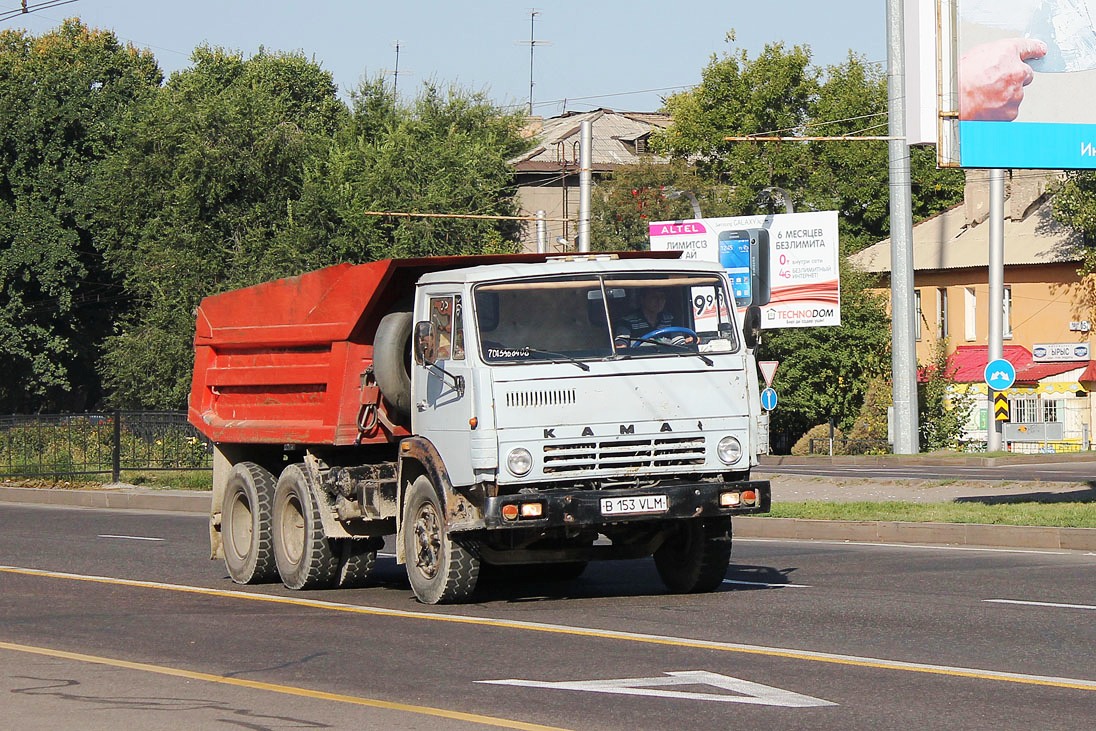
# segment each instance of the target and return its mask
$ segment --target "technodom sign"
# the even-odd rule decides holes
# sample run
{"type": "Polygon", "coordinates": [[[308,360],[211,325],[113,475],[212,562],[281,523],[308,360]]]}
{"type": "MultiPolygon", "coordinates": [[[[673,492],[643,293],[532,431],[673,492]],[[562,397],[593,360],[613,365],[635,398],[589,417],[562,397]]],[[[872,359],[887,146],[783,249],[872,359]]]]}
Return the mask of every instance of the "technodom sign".
{"type": "Polygon", "coordinates": [[[727,270],[739,309],[753,302],[762,305],[762,324],[765,329],[840,325],[840,298],[838,252],[838,217],[836,211],[654,222],[649,225],[651,251],[680,251],[683,258],[721,262],[727,270]]]}
{"type": "Polygon", "coordinates": [[[1021,168],[1076,169],[1096,168],[1096,15],[1096,0],[939,0],[941,42],[941,138],[942,163],[974,168],[1021,168]]]}

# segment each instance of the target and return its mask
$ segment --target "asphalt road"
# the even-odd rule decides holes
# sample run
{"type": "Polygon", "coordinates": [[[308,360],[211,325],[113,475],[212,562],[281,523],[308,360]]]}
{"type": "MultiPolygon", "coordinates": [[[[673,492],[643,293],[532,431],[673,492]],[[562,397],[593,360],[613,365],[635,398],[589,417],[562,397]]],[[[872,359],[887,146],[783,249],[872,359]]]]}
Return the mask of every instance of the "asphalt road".
{"type": "Polygon", "coordinates": [[[208,556],[204,516],[0,504],[0,691],[6,726],[13,729],[322,728],[464,729],[469,728],[668,729],[1073,729],[1090,727],[1096,710],[1096,555],[1076,553],[739,540],[723,591],[703,595],[667,596],[649,561],[596,564],[579,580],[560,584],[490,584],[468,606],[418,606],[392,558],[382,558],[378,586],[348,591],[290,592],[277,585],[238,588],[208,556]]]}

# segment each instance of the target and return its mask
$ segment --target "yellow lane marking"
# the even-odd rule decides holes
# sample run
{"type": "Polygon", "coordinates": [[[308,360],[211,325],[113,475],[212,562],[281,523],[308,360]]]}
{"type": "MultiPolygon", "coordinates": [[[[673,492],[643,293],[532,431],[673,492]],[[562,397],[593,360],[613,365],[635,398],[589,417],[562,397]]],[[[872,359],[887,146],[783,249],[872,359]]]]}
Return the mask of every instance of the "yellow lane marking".
{"type": "Polygon", "coordinates": [[[303,688],[204,673],[163,666],[5,642],[0,641],[0,649],[48,657],[109,666],[124,669],[264,691],[380,709],[404,712],[523,731],[567,731],[559,728],[499,718],[430,707],[405,704],[314,690],[303,688]]]}
{"type": "Polygon", "coordinates": [[[0,572],[141,588],[151,588],[169,591],[367,615],[502,628],[664,646],[754,655],[866,668],[899,671],[1089,691],[1096,691],[1096,680],[1033,675],[919,663],[800,650],[587,628],[533,622],[420,612],[355,605],[302,598],[270,595],[239,591],[65,573],[0,565],[0,572]]]}

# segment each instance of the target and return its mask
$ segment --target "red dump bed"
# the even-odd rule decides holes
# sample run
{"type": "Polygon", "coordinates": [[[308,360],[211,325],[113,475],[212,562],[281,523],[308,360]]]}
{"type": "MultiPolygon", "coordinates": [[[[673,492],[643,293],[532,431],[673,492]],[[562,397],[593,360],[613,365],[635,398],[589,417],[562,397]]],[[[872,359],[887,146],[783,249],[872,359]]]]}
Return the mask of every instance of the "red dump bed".
{"type": "Polygon", "coordinates": [[[363,388],[363,375],[373,360],[373,340],[380,318],[394,310],[411,310],[415,283],[425,273],[487,264],[547,261],[547,254],[504,255],[383,260],[359,265],[343,264],[205,298],[197,309],[194,372],[189,402],[189,421],[216,443],[314,444],[339,445],[385,441],[401,435],[376,431],[364,436],[359,426],[365,404],[376,403],[376,390],[363,388]]]}

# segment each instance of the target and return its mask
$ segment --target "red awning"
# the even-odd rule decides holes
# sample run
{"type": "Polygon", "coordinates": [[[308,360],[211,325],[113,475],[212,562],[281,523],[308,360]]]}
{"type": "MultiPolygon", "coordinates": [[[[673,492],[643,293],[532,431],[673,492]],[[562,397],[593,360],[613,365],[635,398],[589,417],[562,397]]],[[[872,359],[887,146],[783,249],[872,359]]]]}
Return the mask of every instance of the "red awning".
{"type": "MultiPolygon", "coordinates": [[[[1055,362],[1034,362],[1031,352],[1025,346],[1015,345],[1005,345],[1002,350],[1003,358],[1009,361],[1016,369],[1016,384],[1034,385],[1043,379],[1085,367],[1084,373],[1077,380],[1082,381],[1096,381],[1096,361],[1055,362]]],[[[958,383],[980,383],[985,381],[984,372],[988,361],[988,346],[963,345],[958,347],[948,358],[948,371],[951,378],[958,383]]],[[[922,373],[921,380],[925,380],[922,373]]]]}

